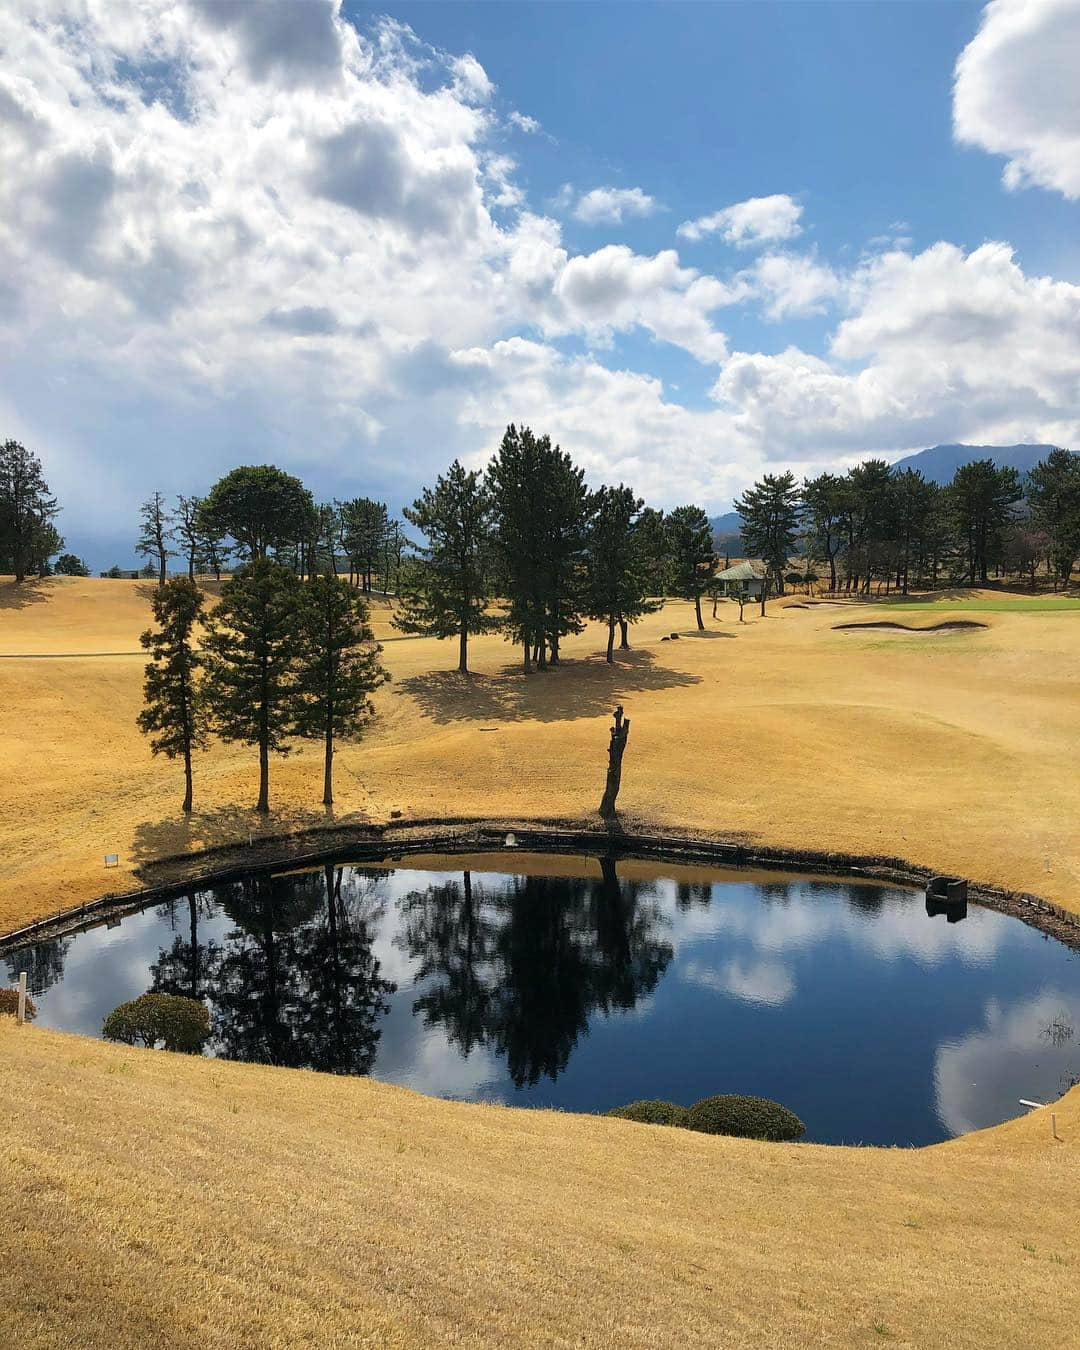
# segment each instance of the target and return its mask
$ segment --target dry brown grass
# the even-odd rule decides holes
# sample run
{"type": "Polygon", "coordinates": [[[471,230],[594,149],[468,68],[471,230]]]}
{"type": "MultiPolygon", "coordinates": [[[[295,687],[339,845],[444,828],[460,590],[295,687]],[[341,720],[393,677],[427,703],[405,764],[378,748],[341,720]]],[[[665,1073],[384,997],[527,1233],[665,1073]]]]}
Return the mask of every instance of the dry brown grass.
{"type": "MultiPolygon", "coordinates": [[[[24,1347],[471,1346],[1071,1346],[1080,1314],[1076,1213],[1080,1088],[1057,1105],[1059,1143],[1050,1138],[1047,1110],[944,1146],[915,1151],[760,1145],[593,1118],[435,1101],[385,1084],[137,1051],[0,1021],[0,1197],[0,1344],[24,1347]]],[[[644,625],[614,671],[595,658],[596,632],[568,642],[565,669],[522,680],[510,650],[494,638],[475,644],[476,676],[447,674],[451,646],[413,640],[386,644],[395,683],[379,695],[381,718],[367,742],[340,755],[337,822],[389,816],[583,816],[599,797],[609,706],[622,698],[634,719],[621,804],[650,824],[745,832],[772,844],[886,853],[1047,895],[1080,909],[1077,828],[1080,622],[1074,614],[982,613],[986,632],[909,639],[833,632],[837,609],[774,610],[766,620],[724,613],[706,638],[691,637],[687,607],[675,604],[644,625]]],[[[35,653],[0,666],[0,928],[133,879],[135,862],[205,843],[247,838],[255,774],[250,753],[220,746],[198,761],[196,818],[181,822],[176,767],[151,758],[136,728],[142,656],[47,656],[51,653],[134,652],[148,611],[141,583],[56,580],[16,596],[0,581],[0,653],[35,653]],[[104,851],[122,853],[120,874],[100,870],[104,851]]],[[[322,821],[318,755],[304,751],[273,769],[274,830],[322,821]]]]}
{"type": "MultiPolygon", "coordinates": [[[[742,626],[732,605],[698,638],[687,605],[674,601],[634,631],[634,649],[607,668],[596,628],[566,642],[564,668],[522,678],[515,651],[497,637],[473,643],[474,676],[456,675],[454,644],[395,637],[382,604],[374,613],[394,682],[377,695],[380,717],[366,740],[339,755],[334,823],[390,817],[579,817],[591,814],[600,796],[610,707],[623,700],[634,722],[620,806],[628,816],[655,825],[740,833],[776,845],[888,854],[1080,906],[1080,613],[1022,611],[977,613],[986,630],[925,636],[833,631],[840,619],[880,617],[879,609],[772,608],[764,621],[749,606],[742,626]],[[681,641],[660,643],[661,634],[678,630],[681,641]]],[[[246,809],[256,795],[255,757],[246,748],[215,746],[196,765],[196,814],[186,822],[178,810],[182,779],[175,765],[152,757],[136,726],[143,656],[50,656],[46,653],[133,652],[148,621],[147,583],[57,578],[22,591],[0,579],[0,654],[35,653],[0,665],[0,928],[135,882],[133,867],[152,858],[246,837],[257,818],[246,809]],[[105,852],[120,853],[120,871],[103,870],[105,852]]],[[[323,824],[319,750],[305,748],[272,766],[270,832],[323,824]]],[[[931,617],[964,614],[962,598],[931,617]]]]}
{"type": "Polygon", "coordinates": [[[599,1118],[443,1102],[379,1083],[139,1051],[0,1021],[0,1081],[6,1125],[0,1140],[0,1304],[5,1346],[112,1347],[544,1346],[769,1346],[1063,1347],[1074,1344],[1080,1309],[1080,1248],[1076,1219],[1080,1089],[1057,1106],[1059,1142],[1051,1140],[1047,1110],[987,1133],[918,1151],[754,1144],[599,1118]]]}

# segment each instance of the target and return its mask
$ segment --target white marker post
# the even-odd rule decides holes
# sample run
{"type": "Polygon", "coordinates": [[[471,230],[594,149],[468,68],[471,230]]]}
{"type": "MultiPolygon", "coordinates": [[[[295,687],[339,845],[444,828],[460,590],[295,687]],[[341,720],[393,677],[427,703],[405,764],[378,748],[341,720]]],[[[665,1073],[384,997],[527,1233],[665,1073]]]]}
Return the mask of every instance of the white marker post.
{"type": "Polygon", "coordinates": [[[19,973],[18,993],[17,1016],[17,1023],[20,1025],[24,1024],[25,1020],[27,989],[27,973],[23,971],[19,973]]]}

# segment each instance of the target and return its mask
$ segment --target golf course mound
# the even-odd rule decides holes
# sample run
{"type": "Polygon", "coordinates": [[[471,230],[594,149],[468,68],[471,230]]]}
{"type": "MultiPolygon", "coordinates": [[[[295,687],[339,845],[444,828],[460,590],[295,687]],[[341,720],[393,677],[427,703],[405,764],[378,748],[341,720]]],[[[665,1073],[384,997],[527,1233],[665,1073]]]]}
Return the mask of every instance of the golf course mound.
{"type": "Polygon", "coordinates": [[[887,620],[855,622],[850,622],[834,625],[834,631],[849,630],[879,630],[909,634],[933,634],[987,629],[987,624],[971,620],[955,619],[921,627],[887,620]]]}

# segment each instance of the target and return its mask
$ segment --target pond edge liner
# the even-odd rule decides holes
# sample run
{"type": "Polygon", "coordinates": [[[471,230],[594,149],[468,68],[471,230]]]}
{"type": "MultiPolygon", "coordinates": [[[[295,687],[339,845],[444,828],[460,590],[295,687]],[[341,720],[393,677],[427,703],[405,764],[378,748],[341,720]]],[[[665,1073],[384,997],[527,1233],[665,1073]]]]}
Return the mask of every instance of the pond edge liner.
{"type": "MultiPolygon", "coordinates": [[[[0,935],[0,957],[35,943],[70,935],[110,918],[135,913],[151,905],[250,875],[331,862],[353,865],[401,861],[410,856],[433,853],[522,852],[653,859],[663,861],[816,873],[924,888],[940,872],[895,856],[775,847],[740,840],[650,831],[645,827],[606,829],[602,826],[565,821],[533,822],[432,818],[396,824],[366,824],[264,837],[251,845],[233,843],[155,859],[134,869],[140,879],[180,865],[184,874],[133,891],[113,892],[40,918],[0,935]],[[219,868],[207,868],[202,864],[217,855],[227,861],[219,868]],[[312,849],[305,845],[333,836],[335,842],[312,849]],[[507,834],[514,834],[515,847],[506,847],[507,834]]],[[[969,879],[968,901],[1015,918],[1080,952],[1080,914],[1039,896],[969,879]]]]}

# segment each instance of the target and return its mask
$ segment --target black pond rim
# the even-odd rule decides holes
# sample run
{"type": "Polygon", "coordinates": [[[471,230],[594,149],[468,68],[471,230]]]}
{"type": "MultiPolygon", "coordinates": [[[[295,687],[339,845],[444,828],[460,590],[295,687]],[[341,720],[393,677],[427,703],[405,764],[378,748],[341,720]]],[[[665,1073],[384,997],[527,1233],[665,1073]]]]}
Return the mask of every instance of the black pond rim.
{"type": "MultiPolygon", "coordinates": [[[[509,860],[518,852],[624,858],[823,874],[827,876],[890,883],[921,890],[937,872],[897,857],[789,849],[703,838],[577,826],[431,820],[411,821],[409,832],[374,826],[363,831],[338,830],[333,845],[305,850],[309,839],[293,836],[265,839],[246,852],[234,845],[158,860],[143,873],[181,864],[186,875],[132,892],[110,894],[37,920],[0,936],[0,956],[7,956],[23,948],[98,926],[103,920],[135,913],[154,904],[247,876],[336,862],[346,865],[399,862],[413,855],[505,852],[509,860]],[[206,866],[213,855],[222,856],[222,867],[206,866]],[[508,834],[515,836],[512,848],[506,844],[508,834]]],[[[968,901],[1016,918],[1080,952],[1080,916],[1039,896],[969,881],[968,901]]]]}

